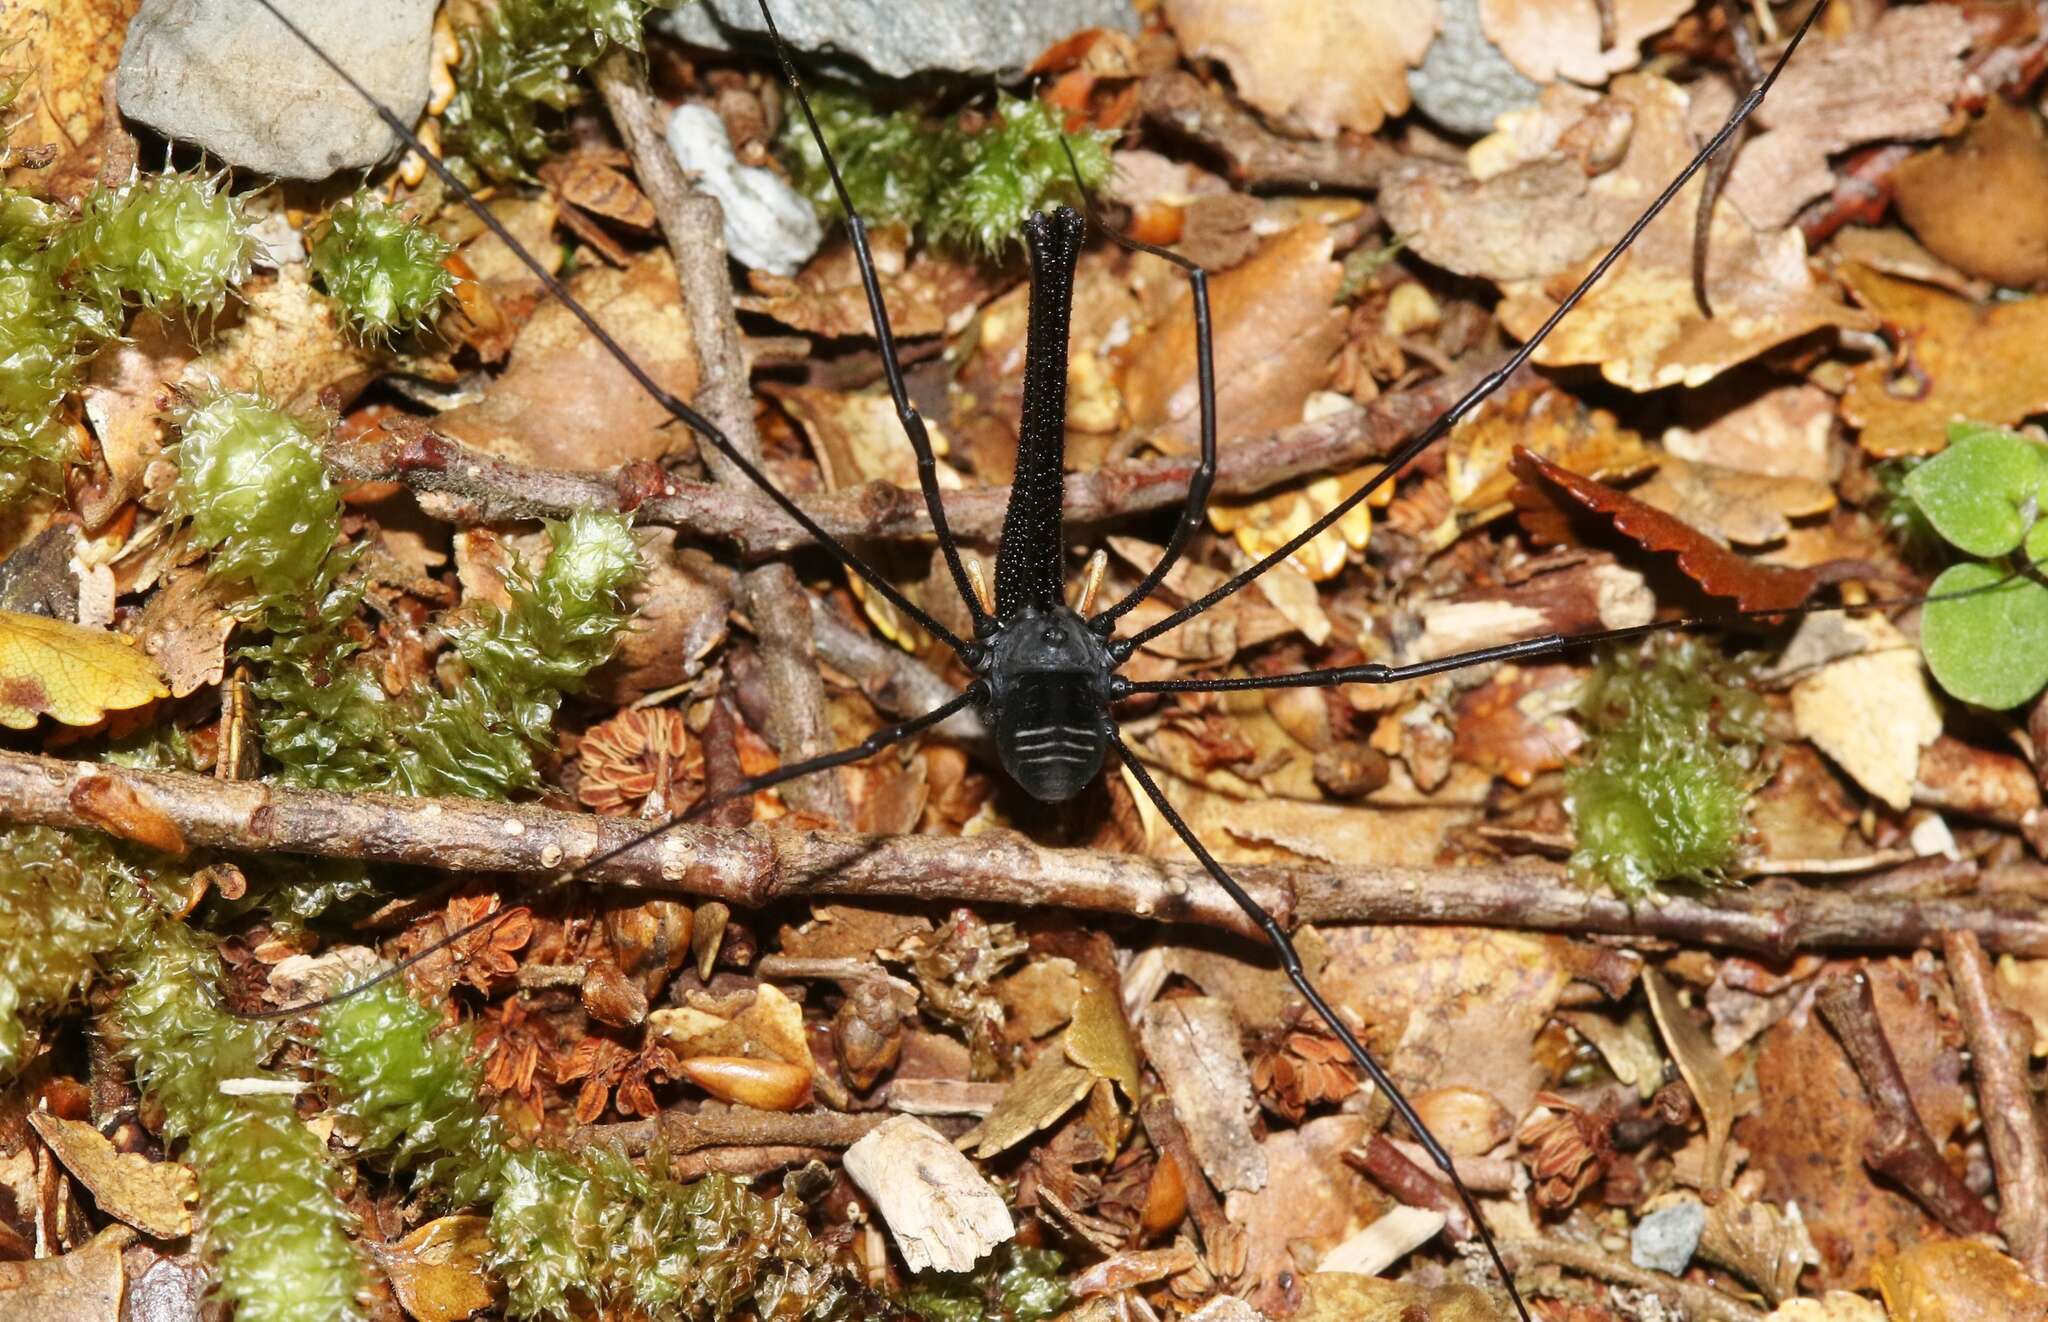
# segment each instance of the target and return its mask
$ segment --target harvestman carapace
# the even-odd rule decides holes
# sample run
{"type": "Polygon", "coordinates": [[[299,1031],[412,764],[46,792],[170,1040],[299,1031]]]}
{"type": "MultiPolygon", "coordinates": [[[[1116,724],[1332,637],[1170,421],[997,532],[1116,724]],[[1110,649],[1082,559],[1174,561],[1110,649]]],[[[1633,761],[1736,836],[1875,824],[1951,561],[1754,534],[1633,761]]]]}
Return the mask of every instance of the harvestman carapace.
{"type": "MultiPolygon", "coordinates": [[[[1089,615],[1066,604],[1062,512],[1068,327],[1075,267],[1089,228],[1082,214],[1063,206],[1031,217],[1023,225],[1031,278],[1022,420],[1014,481],[999,544],[991,602],[948,529],[932,441],[906,389],[867,237],[768,7],[759,0],[769,36],[844,212],[879,345],[886,384],[917,462],[920,485],[946,567],[972,621],[972,638],[961,638],[910,600],[851,548],[831,537],[706,418],[656,383],[415,137],[410,126],[378,102],[268,0],[258,0],[377,113],[618,361],[645,392],[721,454],[844,567],[957,655],[975,677],[964,691],[924,714],[885,728],[854,746],[742,781],[723,797],[745,795],[872,756],[972,706],[988,721],[1003,768],[1030,796],[1049,803],[1069,799],[1095,780],[1112,750],[1167,824],[1272,946],[1292,985],[1389,1102],[1454,1188],[1521,1318],[1529,1316],[1476,1202],[1442,1148],[1383,1069],[1307,976],[1289,933],[1250,896],[1205,846],[1122,738],[1111,708],[1122,697],[1143,694],[1392,683],[1486,662],[1523,659],[1640,637],[1658,625],[1579,635],[1548,635],[1408,665],[1367,664],[1268,676],[1133,682],[1116,673],[1137,647],[1208,610],[1259,579],[1395,477],[1506,381],[1697,172],[1731,139],[1769,90],[1824,5],[1815,3],[1768,74],[1753,86],[1716,133],[1527,341],[1440,417],[1393,452],[1380,472],[1286,543],[1205,595],[1133,634],[1117,636],[1116,623],[1161,585],[1204,517],[1216,462],[1216,397],[1207,277],[1201,267],[1177,254],[1110,232],[1112,241],[1179,266],[1191,285],[1195,332],[1200,454],[1180,516],[1157,564],[1121,599],[1089,615]]],[[[669,827],[663,826],[584,866],[585,871],[642,845],[669,827]]],[[[402,965],[340,995],[353,995],[400,971],[402,965]]],[[[487,917],[436,944],[456,940],[495,920],[487,917]]],[[[265,1017],[302,1013],[310,1005],[268,1011],[265,1017]]]]}

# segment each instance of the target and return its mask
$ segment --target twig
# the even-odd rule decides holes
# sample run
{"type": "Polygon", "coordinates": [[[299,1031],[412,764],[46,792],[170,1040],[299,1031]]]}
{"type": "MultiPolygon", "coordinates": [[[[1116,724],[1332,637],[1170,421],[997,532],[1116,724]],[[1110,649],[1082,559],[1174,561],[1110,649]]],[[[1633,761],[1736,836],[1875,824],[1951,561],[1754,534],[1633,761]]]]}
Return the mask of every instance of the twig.
{"type": "MultiPolygon", "coordinates": [[[[870,632],[847,625],[820,597],[809,596],[813,627],[819,656],[856,683],[863,693],[883,712],[903,719],[937,708],[954,697],[958,687],[909,654],[876,638],[870,632]]],[[[970,709],[953,715],[934,729],[939,736],[975,747],[989,746],[989,737],[979,717],[970,709]]]]}
{"type": "Polygon", "coordinates": [[[1403,1204],[1443,1214],[1447,1219],[1446,1229],[1454,1240],[1464,1240],[1472,1234],[1472,1226],[1461,1205],[1449,1190],[1407,1154],[1396,1147],[1381,1133],[1368,1135],[1362,1146],[1345,1154],[1350,1162],[1403,1204]]]}
{"type": "Polygon", "coordinates": [[[1386,171],[1402,160],[1401,154],[1378,139],[1347,135],[1332,142],[1299,141],[1277,136],[1227,96],[1188,72],[1176,70],[1151,75],[1138,86],[1139,113],[1156,125],[1217,152],[1229,166],[1235,181],[1248,186],[1312,185],[1316,187],[1375,190],[1386,171]]]}
{"type": "Polygon", "coordinates": [[[2025,1064],[2031,1033],[2016,1014],[1999,1003],[1991,987],[1991,968],[1980,943],[1971,932],[1945,934],[1943,948],[1959,1013],[1971,1051],[1972,1071],[1978,1085],[1979,1109],[1997,1176],[1998,1226],[2016,1260],[2038,1281],[2048,1282],[2048,1157],[2025,1064]]]}
{"type": "Polygon", "coordinates": [[[818,1148],[845,1148],[894,1115],[889,1111],[850,1114],[824,1110],[784,1113],[732,1107],[690,1112],[669,1108],[653,1118],[619,1123],[586,1126],[576,1131],[571,1140],[575,1145],[604,1144],[637,1156],[660,1144],[673,1155],[720,1147],[800,1146],[818,1148]]]}
{"type": "MultiPolygon", "coordinates": [[[[1662,938],[1782,956],[1804,949],[1901,949],[1937,946],[1945,930],[1974,931],[1989,951],[2048,956],[2048,912],[2024,897],[1998,896],[1925,900],[1863,899],[1803,888],[1679,894],[1640,907],[1572,884],[1554,864],[1534,862],[1474,868],[1243,866],[1236,871],[1251,894],[1288,926],[1302,922],[1444,923],[1662,938]]],[[[1124,914],[1251,934],[1239,908],[1194,864],[1085,850],[1045,848],[1017,834],[879,836],[681,825],[591,869],[583,882],[689,894],[750,908],[788,897],[897,897],[1124,914]]],[[[162,813],[193,847],[347,858],[457,872],[496,872],[551,880],[636,839],[645,828],[636,820],[463,799],[429,799],[305,790],[185,773],[149,772],[0,751],[0,820],[99,831],[113,826],[95,810],[111,791],[134,794],[145,812],[162,813]]]]}
{"type": "Polygon", "coordinates": [[[1629,1288],[1650,1292],[1681,1310],[1685,1316],[1705,1322],[1763,1322],[1765,1315],[1759,1310],[1723,1295],[1719,1291],[1644,1269],[1594,1248],[1554,1238],[1502,1240],[1500,1250],[1518,1269],[1547,1263],[1629,1288]]]}
{"type": "Polygon", "coordinates": [[[815,1161],[829,1161],[837,1154],[826,1148],[797,1145],[772,1145],[753,1147],[720,1147],[672,1158],[669,1165],[670,1178],[685,1183],[713,1174],[752,1178],[815,1161]]]}
{"type": "MultiPolygon", "coordinates": [[[[561,517],[582,509],[627,512],[643,523],[675,527],[698,537],[729,540],[751,557],[782,554],[811,545],[808,535],[762,495],[675,477],[645,464],[592,473],[552,470],[518,464],[474,450],[419,423],[397,418],[368,440],[329,443],[323,457],[337,482],[400,481],[421,494],[430,515],[460,524],[561,517]]],[[[1489,357],[1446,377],[1268,435],[1233,440],[1220,450],[1215,495],[1227,497],[1252,494],[1293,478],[1353,467],[1384,456],[1437,415],[1499,360],[1489,357]]],[[[1125,461],[1066,477],[1064,518],[1081,525],[1181,504],[1196,462],[1190,456],[1125,461]]],[[[851,540],[897,540],[931,537],[931,523],[920,492],[876,482],[802,502],[805,511],[833,536],[851,540]]],[[[1009,499],[1008,486],[978,486],[945,493],[949,526],[962,539],[988,544],[997,538],[1009,499]]]]}
{"type": "Polygon", "coordinates": [[[1817,1005],[1837,1036],[1871,1098],[1877,1126],[1863,1153],[1866,1163],[1901,1186],[1952,1233],[1963,1235],[1994,1232],[1998,1225],[1983,1201],[1971,1192],[1940,1155],[1914,1107],[1901,1070],[1878,1017],[1868,978],[1859,973],[1829,977],[1817,991],[1817,1005]]]}
{"type": "Polygon", "coordinates": [[[1237,1274],[1222,1268],[1238,1237],[1221,1204],[1202,1169],[1170,1099],[1160,1093],[1147,1100],[1140,1109],[1140,1121],[1160,1158],[1172,1160],[1181,1179],[1189,1211],[1212,1262],[1224,1276],[1237,1274]]]}
{"type": "MultiPolygon", "coordinates": [[[[748,370],[736,318],[723,234],[723,212],[718,200],[693,189],[666,143],[659,111],[635,54],[616,48],[596,66],[596,81],[656,213],[674,261],[703,381],[694,403],[750,462],[760,459],[748,370]]],[[[754,625],[773,701],[767,735],[786,764],[829,752],[830,727],[805,595],[787,566],[771,565],[750,570],[739,578],[737,599],[754,625]]],[[[801,778],[786,785],[783,796],[804,811],[842,824],[851,821],[851,808],[837,772],[801,778]]],[[[722,454],[707,448],[703,455],[728,495],[759,499],[750,482],[722,454]]]]}

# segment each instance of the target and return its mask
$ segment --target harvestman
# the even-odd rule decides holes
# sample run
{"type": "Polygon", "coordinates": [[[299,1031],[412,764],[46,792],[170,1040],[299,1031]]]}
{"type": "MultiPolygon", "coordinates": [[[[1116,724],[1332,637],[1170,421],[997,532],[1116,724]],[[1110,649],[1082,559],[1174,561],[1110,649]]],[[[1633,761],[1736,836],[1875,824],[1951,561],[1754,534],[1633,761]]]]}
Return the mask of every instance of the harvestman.
{"type": "MultiPolygon", "coordinates": [[[[1205,595],[1133,634],[1116,636],[1116,622],[1150,596],[1180,557],[1204,514],[1216,467],[1216,404],[1207,272],[1184,256],[1110,232],[1117,244],[1167,260],[1185,272],[1193,294],[1200,454],[1180,516],[1159,560],[1127,595],[1091,615],[1067,606],[1062,589],[1062,512],[1067,339],[1075,266],[1087,232],[1084,216],[1064,206],[1031,216],[1022,225],[1030,263],[1029,323],[1016,473],[999,541],[992,603],[963,559],[947,524],[932,442],[906,389],[866,234],[768,7],[758,0],[774,51],[821,153],[847,224],[893,404],[917,459],[920,486],[946,566],[972,620],[972,639],[963,639],[909,600],[859,554],[827,533],[705,417],[661,387],[391,112],[268,0],[256,0],[376,112],[628,372],[639,388],[704,439],[844,567],[957,655],[976,678],[962,693],[920,716],[886,727],[851,747],[746,779],[720,798],[738,797],[870,757],[974,706],[993,731],[1000,762],[1020,788],[1045,803],[1065,802],[1094,781],[1112,749],[1169,826],[1272,946],[1289,981],[1390,1103],[1455,1189],[1521,1319],[1530,1316],[1480,1210],[1449,1157],[1384,1070],[1309,980],[1288,932],[1254,900],[1208,850],[1122,739],[1111,705],[1130,695],[1393,683],[1489,662],[1524,659],[1645,636],[1671,623],[1575,635],[1548,635],[1406,665],[1372,663],[1269,676],[1132,682],[1116,673],[1138,646],[1203,613],[1260,578],[1368,498],[1481,404],[1521,366],[1675,196],[1729,141],[1764,98],[1825,5],[1815,2],[1772,69],[1742,98],[1723,125],[1526,342],[1432,423],[1392,452],[1381,471],[1286,543],[1205,595]]],[[[644,844],[686,818],[678,818],[584,865],[585,871],[644,844]]],[[[431,952],[427,951],[319,1005],[364,991],[431,952]]],[[[497,920],[492,915],[448,936],[435,949],[497,920]]],[[[262,1014],[280,1018],[312,1007],[297,1004],[262,1014]]]]}

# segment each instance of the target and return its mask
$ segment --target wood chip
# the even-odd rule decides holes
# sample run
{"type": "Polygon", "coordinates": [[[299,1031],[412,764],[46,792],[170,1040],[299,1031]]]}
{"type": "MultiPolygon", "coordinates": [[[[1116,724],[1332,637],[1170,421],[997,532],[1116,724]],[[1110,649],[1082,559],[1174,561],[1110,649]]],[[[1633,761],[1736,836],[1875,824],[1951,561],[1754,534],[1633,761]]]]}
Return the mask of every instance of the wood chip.
{"type": "Polygon", "coordinates": [[[876,1207],[910,1270],[964,1271],[1016,1232],[1008,1209],[1000,1195],[945,1138],[920,1119],[900,1115],[881,1125],[847,1149],[843,1164],[848,1175],[876,1207]]]}
{"type": "Polygon", "coordinates": [[[1249,1068],[1240,1043],[1238,1023],[1228,1001],[1196,996],[1159,1002],[1147,1008],[1141,1035],[1148,1058],[1163,1079],[1203,1170],[1218,1190],[1254,1192],[1266,1186],[1266,1161],[1251,1128],[1256,1111],[1249,1068]]]}

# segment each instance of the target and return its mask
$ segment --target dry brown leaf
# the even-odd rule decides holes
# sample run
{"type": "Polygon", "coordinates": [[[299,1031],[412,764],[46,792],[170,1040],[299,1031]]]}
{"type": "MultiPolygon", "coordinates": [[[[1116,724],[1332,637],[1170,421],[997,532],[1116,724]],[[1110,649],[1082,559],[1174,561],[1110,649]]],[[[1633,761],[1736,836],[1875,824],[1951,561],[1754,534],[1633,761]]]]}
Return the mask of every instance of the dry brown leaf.
{"type": "Polygon", "coordinates": [[[1137,1049],[1124,1014],[1115,980],[1085,967],[1080,970],[1082,989],[1074,1004],[1073,1015],[1064,1038],[1064,1048],[1070,1060],[1120,1088],[1127,1102],[1135,1107],[1139,1096],[1140,1066],[1137,1049]]]}
{"type": "Polygon", "coordinates": [[[1978,304],[1926,285],[1895,279],[1854,263],[1844,264],[1840,276],[1861,303],[1875,313],[1901,348],[1902,363],[1871,359],[1853,366],[1841,411],[1848,424],[1861,428],[1860,445],[1876,458],[1935,453],[1945,447],[1948,423],[1963,419],[2009,427],[2048,407],[2048,375],[2037,370],[2040,345],[2048,340],[2048,298],[2036,297],[2013,302],[1978,304]]]}
{"type": "Polygon", "coordinates": [[[333,302],[313,289],[304,267],[287,266],[270,278],[253,279],[239,288],[242,317],[209,340],[203,352],[186,366],[178,378],[181,388],[201,392],[214,387],[258,391],[287,409],[311,413],[321,408],[328,392],[343,400],[353,398],[377,373],[373,354],[346,334],[335,318],[333,302]]]}
{"type": "Polygon", "coordinates": [[[1702,1257],[1731,1269],[1755,1286],[1775,1304],[1795,1294],[1798,1280],[1806,1266],[1819,1258],[1796,1203],[1783,1210],[1769,1203],[1752,1202],[1731,1190],[1709,1206],[1698,1251],[1702,1257]]]}
{"type": "Polygon", "coordinates": [[[236,597],[238,590],[217,581],[196,567],[174,570],[164,584],[147,600],[133,631],[141,640],[143,650],[157,663],[168,683],[171,697],[184,698],[202,687],[220,683],[225,675],[226,642],[238,621],[225,605],[236,597]]]}
{"type": "Polygon", "coordinates": [[[796,1066],[808,1074],[816,1066],[805,1033],[801,1007],[774,984],[761,983],[750,1001],[735,1014],[727,1010],[712,1014],[700,1006],[671,1007],[650,1011],[647,1020],[650,1030],[664,1038],[681,1057],[710,1056],[759,1058],[796,1066]]]}
{"type": "Polygon", "coordinates": [[[87,528],[100,528],[128,502],[143,494],[145,470],[163,454],[164,414],[176,401],[169,388],[198,353],[186,328],[146,311],[132,318],[126,336],[91,358],[81,400],[99,451],[92,484],[77,500],[78,513],[87,528]]]}
{"type": "MultiPolygon", "coordinates": [[[[492,382],[483,400],[445,413],[437,424],[450,435],[494,454],[545,467],[590,471],[632,461],[653,461],[691,443],[688,429],[673,426],[668,411],[647,396],[558,301],[543,303],[518,333],[506,371],[492,382]]],[[[699,369],[679,295],[673,263],[665,249],[655,249],[634,259],[626,268],[590,267],[568,282],[570,291],[657,382],[680,399],[695,395],[699,369]]]]}
{"type": "Polygon", "coordinates": [[[124,1315],[122,1309],[125,1283],[124,1250],[136,1237],[134,1231],[125,1225],[107,1226],[80,1248],[57,1256],[21,1261],[0,1261],[0,1313],[20,1319],[70,1319],[74,1322],[113,1322],[124,1315]]]}
{"type": "Polygon", "coordinates": [[[1377,197],[1388,227],[1423,259],[1459,274],[1499,281],[1542,278],[1593,255],[1600,244],[1593,230],[1596,215],[1584,169],[1565,157],[1544,157],[1478,181],[1458,167],[1425,158],[1412,159],[1395,170],[1382,183],[1377,197]]]}
{"type": "MultiPolygon", "coordinates": [[[[1273,238],[1253,258],[1211,280],[1219,441],[1273,431],[1302,421],[1304,405],[1327,378],[1329,363],[1343,344],[1348,317],[1334,301],[1343,280],[1342,265],[1332,260],[1334,241],[1329,227],[1310,219],[1273,238]]],[[[1191,297],[1182,292],[1165,316],[1126,353],[1120,386],[1133,425],[1156,429],[1153,443],[1177,453],[1191,453],[1197,442],[1198,398],[1195,382],[1195,339],[1191,297]]]]}
{"type": "Polygon", "coordinates": [[[458,1322],[500,1301],[503,1290],[487,1267],[492,1251],[487,1216],[450,1215],[427,1222],[396,1243],[371,1248],[401,1304],[414,1322],[458,1322]]]}
{"type": "Polygon", "coordinates": [[[1069,1063],[1063,1050],[1044,1049],[1026,1070],[1013,1079],[993,1109],[967,1138],[974,1139],[973,1155],[982,1158],[994,1156],[1055,1123],[1096,1085],[1097,1075],[1091,1070],[1069,1063]]]}
{"type": "Polygon", "coordinates": [[[1384,1214],[1395,1203],[1342,1158],[1365,1137],[1365,1121],[1357,1115],[1340,1114],[1316,1118],[1297,1128],[1270,1133],[1260,1145],[1269,1176],[1264,1188],[1255,1193],[1239,1191],[1228,1195],[1225,1205],[1230,1221],[1242,1226],[1246,1239],[1246,1268],[1239,1284],[1259,1283],[1247,1299],[1266,1315],[1291,1316],[1299,1304],[1306,1263],[1296,1255],[1301,1249],[1319,1258],[1384,1214]]]}
{"type": "Polygon", "coordinates": [[[846,1173],[871,1200],[911,1271],[964,1271],[1016,1231],[1005,1202],[964,1156],[927,1124],[913,1117],[900,1115],[883,1123],[851,1146],[843,1157],[846,1173]]]}
{"type": "Polygon", "coordinates": [[[614,164],[591,153],[578,153],[546,161],[539,169],[540,178],[565,201],[582,210],[643,230],[653,229],[657,219],[654,207],[631,177],[614,168],[614,164]]]}
{"type": "Polygon", "coordinates": [[[1306,1278],[1306,1301],[1292,1316],[1292,1322],[1409,1322],[1418,1318],[1431,1322],[1493,1322],[1502,1315],[1485,1291],[1470,1285],[1429,1286],[1354,1273],[1318,1270],[1306,1278]]]}
{"type": "MultiPolygon", "coordinates": [[[[1717,315],[1709,321],[1699,312],[1692,288],[1692,238],[1700,183],[1696,178],[1643,234],[1601,283],[1536,351],[1535,362],[1556,366],[1597,362],[1607,380],[1640,392],[1675,385],[1696,386],[1774,346],[1825,327],[1869,329],[1871,320],[1818,286],[1807,264],[1804,240],[1795,229],[1756,231],[1730,206],[1715,209],[1706,285],[1717,315]]],[[[1609,98],[1630,110],[1635,127],[1622,163],[1590,183],[1598,217],[1594,230],[1602,250],[1621,235],[1658,191],[1685,166],[1696,149],[1685,91],[1661,78],[1632,74],[1616,78],[1609,98]]],[[[1507,282],[1500,310],[1501,323],[1513,334],[1527,339],[1555,308],[1567,285],[1562,275],[1553,280],[1507,282]]]]}
{"type": "Polygon", "coordinates": [[[1825,480],[1762,475],[1709,463],[1697,463],[1667,454],[1652,478],[1629,490],[1633,497],[1723,541],[1741,546],[1756,547],[1778,542],[1790,533],[1792,519],[1812,517],[1832,510],[1837,502],[1833,487],[1825,480]]]}
{"type": "Polygon", "coordinates": [[[1695,431],[1680,426],[1667,429],[1660,440],[1667,456],[1752,474],[1827,483],[1832,479],[1829,443],[1834,427],[1836,399],[1818,387],[1802,383],[1775,386],[1731,405],[1731,391],[1721,390],[1717,381],[1700,392],[1689,392],[1682,407],[1701,422],[1695,431]]]}
{"type": "Polygon", "coordinates": [[[193,1222],[191,1204],[197,1197],[197,1181],[191,1169],[179,1162],[152,1161],[139,1154],[121,1152],[90,1124],[37,1111],[29,1114],[29,1122],[74,1178],[91,1193],[99,1210],[157,1239],[178,1239],[191,1233],[193,1222]]]}
{"type": "MultiPolygon", "coordinates": [[[[1231,535],[1246,555],[1257,561],[1276,551],[1361,488],[1382,466],[1369,465],[1338,476],[1318,477],[1251,501],[1212,500],[1206,510],[1214,530],[1231,535]]],[[[1310,583],[1328,581],[1343,571],[1351,552],[1363,550],[1370,539],[1373,504],[1386,505],[1393,495],[1392,483],[1353,507],[1273,572],[1295,569],[1310,583]]],[[[1262,591],[1270,587],[1271,572],[1259,581],[1262,591]]],[[[1318,645],[1324,639],[1304,629],[1318,645]]],[[[1324,617],[1321,631],[1327,635],[1328,621],[1324,617]]]]}
{"type": "Polygon", "coordinates": [[[1885,616],[1875,614],[1841,619],[1839,629],[1863,642],[1863,653],[1834,661],[1793,686],[1792,697],[1794,720],[1800,737],[1812,741],[1874,796],[1901,812],[1910,805],[1923,749],[1935,741],[1943,729],[1941,709],[1929,687],[1918,651],[1885,616]]]}
{"type": "Polygon", "coordinates": [[[110,102],[105,85],[119,62],[127,27],[140,6],[140,0],[19,0],[0,8],[0,70],[27,72],[29,77],[7,111],[6,147],[15,151],[38,146],[56,147],[58,154],[53,164],[43,170],[11,166],[5,179],[9,186],[53,190],[56,195],[72,197],[91,184],[105,150],[102,134],[110,102]]]}
{"type": "Polygon", "coordinates": [[[1972,41],[1967,15],[1952,6],[1889,7],[1866,29],[1832,37],[1816,33],[1783,72],[1755,117],[1762,128],[1738,153],[1724,193],[1755,226],[1770,230],[1790,223],[1804,205],[1836,187],[1829,157],[1868,142],[1924,140],[1944,132],[1968,71],[1964,56],[1972,41]]]}
{"type": "Polygon", "coordinates": [[[1606,481],[1618,481],[1651,469],[1659,459],[1637,432],[1619,426],[1615,415],[1605,409],[1590,409],[1569,393],[1547,388],[1517,390],[1488,404],[1479,415],[1453,433],[1445,445],[1445,488],[1456,510],[1466,518],[1445,532],[1451,539],[1466,526],[1496,517],[1512,508],[1510,495],[1519,480],[1511,469],[1516,449],[1524,448],[1572,472],[1606,481]]]}
{"type": "Polygon", "coordinates": [[[1689,0],[1606,0],[1611,6],[1611,30],[1602,21],[1601,5],[1594,0],[1479,0],[1481,31],[1518,70],[1536,83],[1550,83],[1561,77],[1586,85],[1599,85],[1611,75],[1634,67],[1640,60],[1639,46],[1645,39],[1669,27],[1692,6],[1689,0]]]}
{"type": "Polygon", "coordinates": [[[1441,21],[1436,0],[1405,0],[1397,5],[1364,0],[1166,0],[1165,13],[1184,51],[1191,56],[1217,59],[1229,68],[1240,97],[1289,130],[1324,139],[1334,138],[1342,128],[1372,134],[1387,118],[1405,113],[1411,101],[1406,72],[1421,62],[1441,21]]]}
{"type": "Polygon", "coordinates": [[[1725,1175],[1725,1152],[1735,1117],[1734,1081],[1726,1062],[1680,998],[1676,987],[1657,967],[1645,967],[1641,975],[1646,996],[1670,1052],[1693,1095],[1705,1125],[1707,1143],[1704,1164],[1706,1189],[1719,1189],[1725,1175]]]}
{"type": "Polygon", "coordinates": [[[1240,1041],[1238,1023],[1229,1003],[1213,997],[1177,997],[1147,1006],[1141,1031],[1148,1059],[1163,1081],[1204,1173],[1220,1191],[1256,1191],[1266,1186],[1269,1170],[1252,1128],[1257,1112],[1249,1070],[1240,1041]]]}
{"type": "Polygon", "coordinates": [[[1638,1007],[1619,1023],[1607,1015],[1591,1011],[1561,1011],[1557,1017],[1595,1046],[1619,1082],[1635,1087],[1639,1099],[1647,1101],[1663,1084],[1664,1057],[1657,1045],[1650,1018],[1638,1007]]]}
{"type": "Polygon", "coordinates": [[[27,730],[43,715],[71,726],[91,725],[112,712],[129,710],[167,694],[152,660],[127,637],[37,615],[0,610],[0,725],[27,730]]]}
{"type": "Polygon", "coordinates": [[[1887,1322],[1885,1311],[1880,1303],[1846,1291],[1830,1290],[1819,1299],[1803,1298],[1789,1300],[1778,1306],[1764,1322],[1887,1322]]]}
{"type": "Polygon", "coordinates": [[[2035,1322],[2048,1314],[2048,1287],[2029,1278],[2017,1262],[1985,1244],[1967,1240],[1939,1240],[1919,1243],[1877,1263],[1873,1271],[1892,1322],[2035,1322]]]}
{"type": "MultiPolygon", "coordinates": [[[[984,264],[921,247],[906,263],[907,232],[900,227],[890,226],[870,231],[871,245],[893,334],[902,340],[957,332],[995,291],[994,277],[984,264]]],[[[768,316],[795,330],[818,336],[872,338],[873,324],[851,245],[837,242],[821,253],[792,278],[755,270],[748,277],[756,293],[735,298],[737,309],[768,316]]]]}

